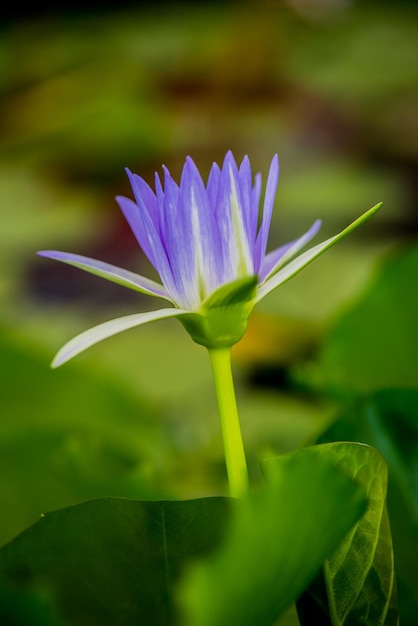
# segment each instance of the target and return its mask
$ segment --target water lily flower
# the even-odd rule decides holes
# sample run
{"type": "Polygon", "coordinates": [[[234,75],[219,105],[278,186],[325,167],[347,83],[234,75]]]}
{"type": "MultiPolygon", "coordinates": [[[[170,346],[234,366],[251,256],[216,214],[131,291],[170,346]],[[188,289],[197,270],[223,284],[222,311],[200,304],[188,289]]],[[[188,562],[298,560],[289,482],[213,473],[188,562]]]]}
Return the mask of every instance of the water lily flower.
{"type": "Polygon", "coordinates": [[[382,204],[375,206],[338,234],[300,253],[321,227],[318,219],[301,237],[267,253],[267,245],[279,173],[278,156],[273,156],[267,180],[261,216],[259,210],[262,186],[260,173],[253,178],[249,160],[246,156],[238,167],[232,153],[228,152],[221,167],[213,163],[206,185],[193,161],[187,156],[179,185],[164,167],[163,183],[156,173],[155,191],[139,176],[127,171],[135,200],[118,196],[117,201],[141,248],[158,273],[161,283],[105,262],[75,254],[56,251],[41,251],[39,255],[69,264],[126,287],[170,302],[171,307],[149,312],[133,314],[108,321],[84,332],[70,341],[59,351],[52,365],[56,367],[98,342],[117,333],[155,320],[172,317],[178,318],[195,341],[211,349],[231,346],[241,339],[246,329],[249,315],[256,304],[274,289],[290,279],[321,254],[375,213],[382,204]]]}
{"type": "Polygon", "coordinates": [[[206,185],[192,159],[187,157],[179,185],[164,167],[164,186],[156,174],[155,193],[142,178],[127,171],[135,200],[118,196],[117,201],[139,244],[160,277],[159,282],[101,261],[70,253],[44,250],[40,255],[69,264],[134,290],[167,300],[173,306],[155,311],[133,314],[103,323],[70,340],[57,354],[51,366],[57,367],[94,344],[121,331],[163,318],[177,317],[194,341],[206,347],[211,359],[225,451],[225,457],[231,496],[240,497],[248,491],[248,474],[236,402],[231,365],[231,347],[241,339],[247,327],[249,315],[256,304],[274,289],[291,278],[321,254],[375,213],[382,204],[375,206],[338,234],[301,253],[320,228],[320,221],[316,221],[307,232],[297,239],[267,253],[267,245],[279,173],[278,156],[273,156],[264,193],[262,216],[259,212],[261,193],[261,177],[258,173],[253,180],[249,159],[245,157],[238,168],[231,152],[227,152],[222,167],[213,164],[206,185]]]}

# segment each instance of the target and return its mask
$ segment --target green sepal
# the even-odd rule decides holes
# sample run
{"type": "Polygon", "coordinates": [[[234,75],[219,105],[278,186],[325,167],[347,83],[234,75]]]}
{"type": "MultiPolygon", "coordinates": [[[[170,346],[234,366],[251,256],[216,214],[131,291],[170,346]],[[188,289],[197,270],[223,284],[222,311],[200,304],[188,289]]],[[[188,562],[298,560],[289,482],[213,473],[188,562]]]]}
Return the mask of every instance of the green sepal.
{"type": "Polygon", "coordinates": [[[211,294],[203,303],[199,313],[182,314],[178,318],[192,338],[197,344],[202,345],[210,349],[217,348],[229,347],[240,341],[247,328],[249,316],[254,306],[258,276],[249,276],[232,282],[222,286],[211,294]]]}
{"type": "Polygon", "coordinates": [[[219,306],[224,306],[236,304],[241,304],[253,300],[255,297],[258,280],[258,276],[254,275],[238,279],[229,283],[223,285],[210,294],[204,301],[202,307],[206,309],[219,306]]]}

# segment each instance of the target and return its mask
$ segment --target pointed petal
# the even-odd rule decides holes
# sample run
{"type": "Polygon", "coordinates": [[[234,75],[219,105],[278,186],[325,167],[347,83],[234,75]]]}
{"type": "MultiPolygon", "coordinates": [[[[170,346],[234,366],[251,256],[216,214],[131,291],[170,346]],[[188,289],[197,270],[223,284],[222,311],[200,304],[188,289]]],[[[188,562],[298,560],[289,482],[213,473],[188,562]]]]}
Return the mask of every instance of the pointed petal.
{"type": "Polygon", "coordinates": [[[172,308],[142,313],[134,314],[108,321],[92,328],[82,333],[71,340],[61,348],[52,362],[51,367],[56,368],[93,345],[111,336],[140,325],[161,319],[180,316],[190,312],[172,308]]]}
{"type": "Polygon", "coordinates": [[[161,200],[163,204],[163,221],[164,243],[175,283],[178,305],[192,309],[197,308],[199,304],[199,298],[195,278],[195,243],[192,230],[190,216],[190,208],[184,202],[181,190],[166,168],[164,168],[164,191],[161,200]]]}
{"type": "Polygon", "coordinates": [[[231,152],[228,152],[222,166],[216,214],[216,218],[219,225],[224,263],[224,271],[223,282],[228,282],[237,278],[254,274],[252,249],[250,246],[247,219],[245,218],[238,169],[231,152]]]}
{"type": "Polygon", "coordinates": [[[206,187],[208,197],[210,205],[212,211],[215,211],[217,200],[219,187],[220,175],[220,170],[219,166],[215,163],[213,163],[210,171],[206,187]]]}
{"type": "Polygon", "coordinates": [[[261,195],[262,183],[262,177],[260,173],[257,173],[254,178],[254,184],[252,190],[252,208],[251,212],[252,226],[253,231],[256,232],[258,224],[259,208],[261,195]]]}
{"type": "MultiPolygon", "coordinates": [[[[200,175],[192,160],[188,157],[183,169],[180,186],[173,180],[168,170],[164,167],[164,192],[161,198],[163,205],[163,216],[164,244],[166,248],[176,287],[176,303],[183,308],[197,309],[205,293],[207,286],[205,279],[204,264],[202,259],[206,254],[206,262],[209,267],[214,253],[214,246],[207,247],[207,239],[211,237],[211,229],[206,227],[202,229],[201,220],[206,219],[207,223],[215,222],[208,203],[207,193],[200,175]]],[[[215,273],[211,271],[210,280],[215,280],[215,273]]],[[[216,246],[216,236],[213,240],[216,246]]]]}
{"type": "Polygon", "coordinates": [[[144,252],[152,264],[159,274],[162,281],[167,290],[174,298],[175,294],[175,289],[172,272],[168,261],[166,252],[160,238],[160,234],[157,230],[152,219],[144,207],[143,203],[138,206],[127,198],[119,196],[116,199],[139,243],[144,252]]]}
{"type": "Polygon", "coordinates": [[[268,237],[270,229],[272,215],[277,188],[279,175],[279,165],[277,153],[273,158],[270,167],[267,181],[264,201],[262,222],[258,236],[260,239],[260,246],[259,251],[260,257],[260,264],[262,264],[266,252],[268,237]]]}
{"type": "Polygon", "coordinates": [[[252,174],[250,162],[248,156],[245,156],[242,161],[238,172],[243,214],[246,226],[246,230],[248,234],[248,238],[251,248],[255,241],[255,231],[253,231],[252,214],[251,215],[252,207],[252,174]]]}
{"type": "Polygon", "coordinates": [[[177,250],[180,255],[179,268],[189,268],[188,283],[184,285],[185,291],[190,290],[190,295],[185,293],[185,297],[197,299],[197,306],[223,279],[223,258],[221,250],[219,231],[214,212],[209,203],[208,195],[198,169],[191,158],[187,157],[183,170],[180,185],[180,194],[179,217],[185,241],[177,241],[177,250]]]}
{"type": "Polygon", "coordinates": [[[155,171],[155,185],[157,204],[158,215],[159,217],[160,228],[164,233],[164,193],[162,185],[159,174],[155,171]]]}
{"type": "Polygon", "coordinates": [[[265,281],[258,289],[256,300],[258,302],[279,285],[287,281],[299,272],[316,258],[375,214],[383,204],[381,202],[370,209],[342,231],[336,235],[317,245],[303,253],[265,281]]]}
{"type": "Polygon", "coordinates": [[[156,176],[156,184],[157,198],[159,207],[161,228],[161,238],[162,244],[166,252],[169,264],[172,269],[173,274],[173,278],[176,283],[175,260],[172,255],[172,243],[176,244],[175,230],[178,224],[179,196],[179,188],[177,184],[172,178],[167,168],[163,165],[164,177],[164,191],[157,173],[156,176]]]}
{"type": "Polygon", "coordinates": [[[134,174],[126,167],[126,172],[128,176],[135,198],[137,204],[149,214],[157,230],[158,228],[159,217],[158,213],[156,196],[155,194],[145,180],[136,174],[134,174]]]}
{"type": "Polygon", "coordinates": [[[140,210],[137,204],[128,198],[121,196],[117,196],[116,199],[122,212],[141,248],[153,266],[156,268],[157,262],[154,253],[153,247],[150,243],[148,232],[146,230],[143,217],[140,214],[140,210]]]}
{"type": "Polygon", "coordinates": [[[163,298],[172,301],[172,299],[169,294],[163,286],[156,282],[140,275],[104,262],[80,255],[58,251],[40,251],[37,255],[63,262],[120,285],[146,294],[163,298]]]}
{"type": "Polygon", "coordinates": [[[299,238],[267,254],[261,266],[260,275],[260,281],[261,283],[274,274],[284,265],[292,259],[317,233],[321,226],[321,221],[317,219],[307,232],[299,238]]]}
{"type": "Polygon", "coordinates": [[[181,230],[178,217],[179,207],[179,196],[180,192],[178,184],[172,178],[167,168],[163,165],[164,179],[164,190],[159,175],[155,172],[155,183],[157,202],[160,224],[160,242],[166,256],[171,283],[170,291],[178,306],[185,305],[183,294],[182,273],[178,271],[176,252],[176,248],[179,244],[181,230]]]}
{"type": "Polygon", "coordinates": [[[259,210],[262,185],[262,178],[260,172],[255,175],[254,185],[252,191],[252,199],[251,222],[251,232],[254,233],[252,241],[253,241],[253,255],[254,273],[258,274],[260,270],[261,258],[260,254],[261,248],[261,238],[257,236],[257,231],[259,219],[259,210]]]}

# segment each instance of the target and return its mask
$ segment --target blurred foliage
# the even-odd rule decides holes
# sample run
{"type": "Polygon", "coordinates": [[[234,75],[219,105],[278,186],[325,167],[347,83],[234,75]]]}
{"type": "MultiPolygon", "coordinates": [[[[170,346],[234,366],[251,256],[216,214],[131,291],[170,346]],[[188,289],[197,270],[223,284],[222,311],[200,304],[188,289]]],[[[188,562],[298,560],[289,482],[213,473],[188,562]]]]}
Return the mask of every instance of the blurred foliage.
{"type": "Polygon", "coordinates": [[[3,584],[3,581],[0,587],[0,617],[2,626],[62,626],[62,622],[48,592],[46,592],[44,585],[29,591],[24,591],[11,588],[10,584],[3,584]]]}
{"type": "Polygon", "coordinates": [[[418,318],[418,291],[414,288],[418,265],[418,246],[414,245],[397,252],[387,259],[378,276],[363,296],[335,325],[329,332],[322,345],[319,363],[327,384],[337,390],[362,391],[391,387],[418,387],[418,328],[416,322],[418,318]]]}
{"type": "MultiPolygon", "coordinates": [[[[238,158],[248,153],[255,171],[266,173],[273,152],[280,153],[281,176],[271,233],[271,247],[297,237],[318,217],[323,218],[322,238],[330,236],[381,199],[385,205],[372,221],[264,300],[256,310],[245,338],[234,350],[238,400],[252,479],[260,482],[259,457],[304,446],[342,414],[356,415],[356,427],[346,431],[346,438],[364,440],[365,411],[346,408],[361,394],[373,393],[384,387],[417,388],[416,328],[418,115],[418,12],[414,2],[288,2],[165,3],[83,10],[76,6],[4,18],[0,25],[0,173],[2,229],[0,251],[0,350],[1,356],[0,481],[0,542],[6,542],[46,511],[103,496],[146,498],[204,496],[225,493],[225,470],[208,359],[175,322],[165,322],[113,338],[56,372],[47,367],[57,349],[74,334],[105,319],[150,308],[144,297],[66,267],[36,258],[36,249],[56,248],[93,256],[152,276],[152,272],[112,199],[118,194],[131,194],[123,169],[126,165],[153,183],[153,174],[164,162],[176,177],[189,153],[204,173],[231,148],[238,158]]],[[[391,486],[402,475],[402,494],[417,507],[409,488],[416,468],[416,401],[403,395],[400,409],[385,413],[384,435],[367,440],[384,454],[389,464],[389,509],[394,528],[403,624],[416,613],[410,558],[418,544],[415,517],[398,515],[391,486]]]]}
{"type": "Polygon", "coordinates": [[[145,498],[158,493],[157,485],[162,482],[158,475],[167,471],[162,463],[169,463],[170,453],[167,438],[161,436],[155,423],[158,416],[152,406],[124,392],[123,388],[103,376],[95,377],[92,371],[69,370],[51,378],[45,353],[7,338],[3,332],[0,338],[1,354],[8,364],[2,376],[2,420],[0,426],[0,473],[7,479],[0,482],[0,500],[7,505],[7,515],[2,515],[1,542],[12,538],[18,529],[22,530],[30,523],[34,522],[42,511],[78,502],[85,499],[113,494],[126,497],[145,498]]]}

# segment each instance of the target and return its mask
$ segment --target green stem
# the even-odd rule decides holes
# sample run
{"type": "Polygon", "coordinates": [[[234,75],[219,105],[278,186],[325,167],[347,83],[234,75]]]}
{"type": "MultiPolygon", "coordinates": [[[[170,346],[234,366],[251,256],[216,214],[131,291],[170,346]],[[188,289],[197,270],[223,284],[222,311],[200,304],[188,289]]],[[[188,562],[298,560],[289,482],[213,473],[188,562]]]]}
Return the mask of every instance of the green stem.
{"type": "Polygon", "coordinates": [[[231,497],[240,497],[246,494],[248,489],[248,474],[237,408],[231,366],[231,352],[230,348],[209,349],[215,385],[221,424],[230,492],[231,497]]]}

